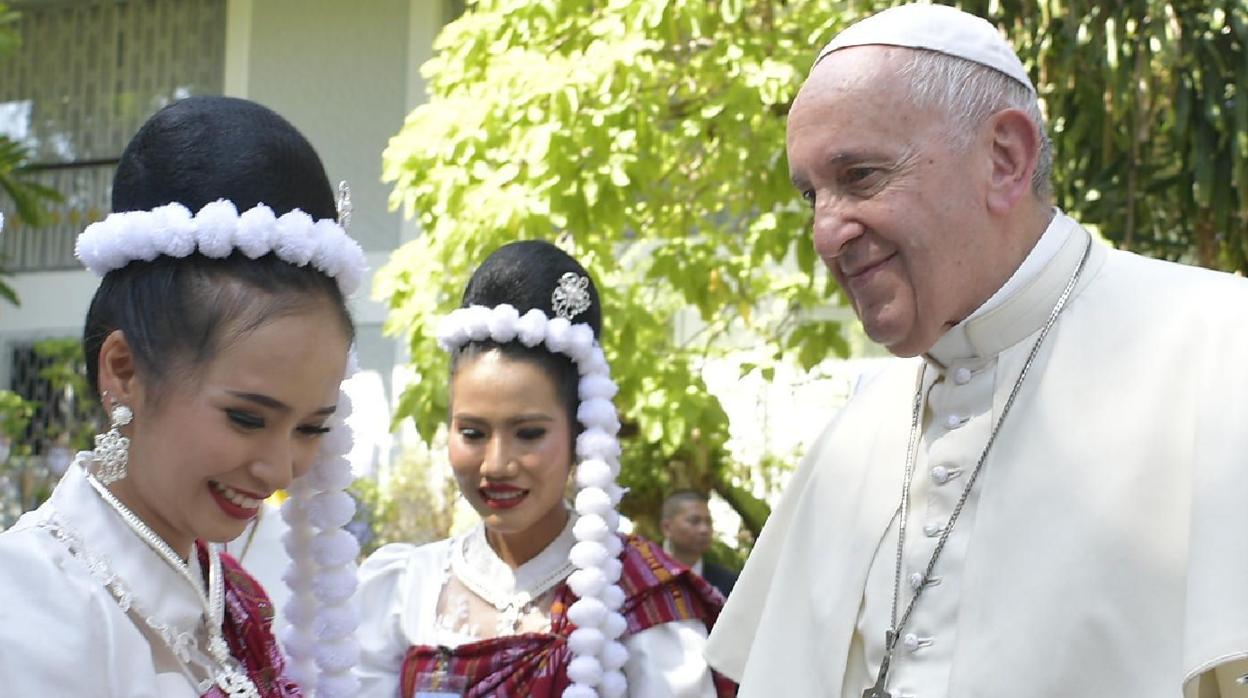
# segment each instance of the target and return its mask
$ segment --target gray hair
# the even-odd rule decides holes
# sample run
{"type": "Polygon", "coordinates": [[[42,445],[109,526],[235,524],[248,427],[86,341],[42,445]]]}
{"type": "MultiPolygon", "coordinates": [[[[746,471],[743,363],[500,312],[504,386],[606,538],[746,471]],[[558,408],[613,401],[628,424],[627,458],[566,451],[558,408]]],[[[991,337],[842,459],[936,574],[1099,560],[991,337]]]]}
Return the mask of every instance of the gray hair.
{"type": "Polygon", "coordinates": [[[907,82],[917,103],[944,111],[954,126],[951,136],[962,146],[969,144],[974,128],[995,112],[1008,108],[1019,109],[1030,118],[1038,132],[1040,146],[1035,170],[1032,177],[1032,192],[1044,202],[1052,198],[1052,146],[1036,95],[1026,86],[1001,72],[968,60],[929,50],[915,48],[899,72],[907,82]]]}

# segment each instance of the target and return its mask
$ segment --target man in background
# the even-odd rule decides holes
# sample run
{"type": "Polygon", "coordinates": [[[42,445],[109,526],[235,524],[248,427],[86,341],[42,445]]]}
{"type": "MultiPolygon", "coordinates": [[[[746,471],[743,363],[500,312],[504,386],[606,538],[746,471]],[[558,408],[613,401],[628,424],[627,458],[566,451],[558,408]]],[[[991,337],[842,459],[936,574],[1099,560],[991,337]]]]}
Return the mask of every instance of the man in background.
{"type": "Polygon", "coordinates": [[[728,569],[704,560],[703,556],[710,547],[713,536],[713,524],[706,495],[690,490],[681,490],[669,495],[663,504],[660,523],[666,552],[689,567],[727,597],[735,584],[738,575],[728,569]]]}

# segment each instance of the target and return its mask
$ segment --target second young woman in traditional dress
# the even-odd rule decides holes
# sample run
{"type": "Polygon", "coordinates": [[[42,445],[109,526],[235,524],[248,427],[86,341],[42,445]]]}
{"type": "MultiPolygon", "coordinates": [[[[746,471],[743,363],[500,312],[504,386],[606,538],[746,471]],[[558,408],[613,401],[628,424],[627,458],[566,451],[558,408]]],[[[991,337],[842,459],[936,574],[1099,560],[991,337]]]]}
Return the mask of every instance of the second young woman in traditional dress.
{"type": "Polygon", "coordinates": [[[361,663],[357,669],[367,698],[427,696],[567,697],[628,695],[655,698],[728,695],[733,689],[709,670],[701,651],[723,597],[645,538],[618,535],[616,506],[623,493],[614,480],[619,468],[618,419],[611,401],[616,389],[600,346],[601,309],[595,286],[580,264],[552,244],[527,240],[502,247],[485,260],[468,283],[462,307],[445,320],[438,340],[452,355],[449,459],[462,494],[481,516],[480,523],[462,535],[423,546],[393,544],[376,551],[361,567],[361,663]],[[565,500],[572,479],[579,487],[573,506],[565,500]]]}

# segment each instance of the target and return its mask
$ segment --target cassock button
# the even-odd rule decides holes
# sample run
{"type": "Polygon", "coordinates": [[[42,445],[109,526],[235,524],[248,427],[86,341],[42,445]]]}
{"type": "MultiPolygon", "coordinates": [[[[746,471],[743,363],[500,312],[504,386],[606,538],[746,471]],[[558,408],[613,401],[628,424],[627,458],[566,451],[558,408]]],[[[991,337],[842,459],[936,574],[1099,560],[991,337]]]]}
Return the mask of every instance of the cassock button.
{"type": "Polygon", "coordinates": [[[945,420],[945,425],[947,429],[952,430],[961,426],[966,422],[963,418],[955,414],[949,414],[945,420]]]}
{"type": "Polygon", "coordinates": [[[913,572],[909,578],[909,582],[912,589],[917,590],[923,586],[924,578],[922,573],[918,572],[913,572]]]}
{"type": "Polygon", "coordinates": [[[931,469],[931,477],[934,482],[939,485],[947,484],[951,477],[951,473],[949,469],[944,466],[937,465],[931,469]]]}
{"type": "Polygon", "coordinates": [[[941,533],[942,529],[940,525],[935,523],[928,523],[924,525],[923,530],[927,537],[936,537],[941,533]]]}
{"type": "Polygon", "coordinates": [[[953,374],[953,378],[956,384],[961,385],[965,385],[971,380],[972,372],[969,368],[963,367],[958,367],[953,374]]]}
{"type": "Polygon", "coordinates": [[[906,633],[902,639],[902,644],[907,650],[912,652],[932,644],[931,638],[921,638],[913,633],[906,633]]]}

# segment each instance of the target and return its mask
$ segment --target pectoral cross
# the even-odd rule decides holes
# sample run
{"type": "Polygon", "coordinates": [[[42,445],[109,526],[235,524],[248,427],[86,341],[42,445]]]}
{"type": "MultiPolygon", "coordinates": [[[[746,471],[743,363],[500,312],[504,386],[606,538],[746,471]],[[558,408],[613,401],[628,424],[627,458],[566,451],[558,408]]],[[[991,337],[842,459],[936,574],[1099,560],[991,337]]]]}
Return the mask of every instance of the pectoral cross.
{"type": "Polygon", "coordinates": [[[894,634],[891,630],[886,633],[886,641],[884,654],[880,668],[875,684],[863,692],[863,698],[893,698],[891,694],[886,690],[886,686],[893,647],[894,645],[894,634]]]}

